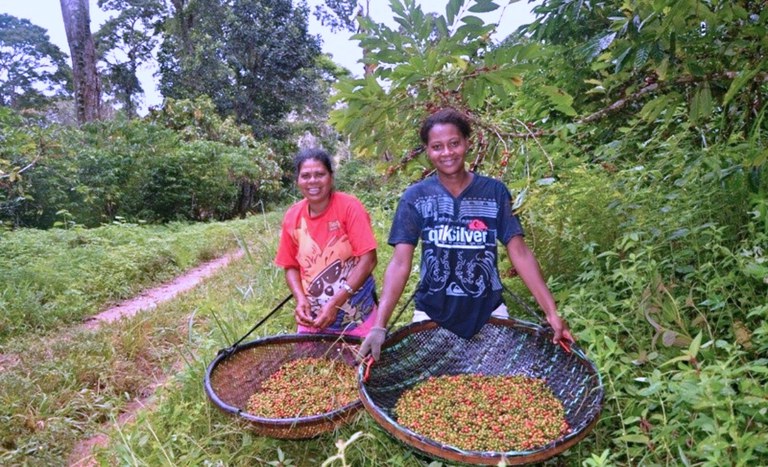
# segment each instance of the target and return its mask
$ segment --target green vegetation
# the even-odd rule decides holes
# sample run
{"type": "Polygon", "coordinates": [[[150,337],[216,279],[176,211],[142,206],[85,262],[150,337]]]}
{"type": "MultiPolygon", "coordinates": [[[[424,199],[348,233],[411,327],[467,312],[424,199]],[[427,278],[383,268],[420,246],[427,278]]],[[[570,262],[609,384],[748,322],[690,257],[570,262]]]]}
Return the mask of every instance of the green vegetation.
{"type": "Polygon", "coordinates": [[[51,96],[64,94],[72,71],[66,62],[66,55],[55,45],[51,43],[47,32],[42,28],[24,19],[20,19],[6,14],[0,14],[0,62],[4,71],[0,77],[0,106],[18,109],[43,106],[52,100],[51,96]]]}
{"type": "MultiPolygon", "coordinates": [[[[352,155],[337,168],[338,187],[356,194],[371,210],[379,248],[378,284],[392,250],[385,244],[392,212],[405,186],[430,172],[415,132],[422,117],[447,104],[469,113],[474,125],[472,168],[503,180],[511,188],[528,237],[560,306],[580,345],[597,364],[607,388],[602,417],[590,436],[547,464],[591,467],[621,465],[768,465],[768,188],[765,104],[768,100],[768,11],[758,2],[652,0],[595,2],[545,1],[536,7],[537,21],[499,43],[490,40],[495,29],[474,14],[500,9],[492,0],[449,0],[444,14],[426,14],[411,0],[392,0],[397,30],[361,17],[359,38],[371,76],[341,79],[336,85],[330,121],[341,135],[322,133],[321,141],[338,144],[349,137],[352,155]]],[[[104,122],[64,129],[32,114],[0,108],[0,349],[0,464],[61,465],[77,441],[107,429],[109,444],[97,452],[104,465],[291,465],[424,466],[430,462],[387,436],[366,413],[334,434],[307,441],[282,441],[257,436],[207,401],[201,385],[207,364],[267,313],[288,293],[281,272],[272,265],[282,211],[268,212],[264,205],[284,206],[291,198],[287,155],[294,152],[296,138],[257,140],[234,121],[216,113],[226,99],[169,100],[143,120],[104,122]],[[94,332],[70,326],[111,303],[237,245],[248,245],[247,255],[200,288],[153,311],[94,332]],[[130,403],[150,393],[154,380],[171,377],[133,422],[114,424],[130,403]],[[202,225],[172,221],[227,220],[202,225]],[[20,227],[54,228],[42,232],[20,227]]],[[[251,337],[291,332],[294,326],[290,305],[251,337]]],[[[516,278],[506,283],[523,298],[529,295],[516,278]]],[[[339,13],[351,2],[331,2],[339,13]]]]}
{"type": "Polygon", "coordinates": [[[281,188],[280,156],[264,142],[257,141],[242,127],[217,115],[209,99],[201,98],[195,100],[168,100],[164,108],[141,120],[120,120],[92,123],[81,128],[41,127],[0,107],[0,137],[8,142],[0,151],[0,169],[8,172],[8,184],[0,179],[0,226],[49,228],[63,215],[77,223],[89,227],[111,222],[118,217],[132,221],[165,222],[179,220],[217,220],[230,219],[264,207],[266,202],[273,201],[281,188]]]}
{"type": "Polygon", "coordinates": [[[201,262],[215,258],[237,247],[237,238],[248,224],[234,221],[227,224],[215,223],[188,225],[173,223],[157,226],[117,223],[96,229],[74,227],[44,231],[27,229],[0,233],[0,268],[4,271],[0,278],[0,345],[11,336],[29,333],[48,333],[63,325],[76,323],[106,307],[110,303],[136,295],[143,289],[169,279],[201,262]]]}
{"type": "MultiPolygon", "coordinates": [[[[321,53],[319,37],[310,34],[308,30],[309,7],[302,3],[295,3],[290,0],[200,0],[175,4],[173,8],[161,8],[166,14],[157,19],[162,25],[162,37],[157,58],[159,69],[159,88],[164,96],[175,98],[195,98],[206,95],[211,98],[220,114],[231,116],[241,123],[249,125],[254,133],[261,137],[285,135],[285,118],[292,110],[302,113],[320,110],[325,106],[325,99],[314,99],[313,93],[321,92],[323,76],[328,71],[317,65],[321,53]]],[[[143,8],[150,11],[152,4],[163,3],[151,0],[143,8]]]]}
{"type": "MultiPolygon", "coordinates": [[[[600,190],[585,173],[576,171],[571,203],[559,206],[546,202],[551,186],[532,191],[524,219],[546,271],[560,270],[550,283],[581,345],[600,368],[608,394],[600,423],[586,439],[555,460],[570,465],[677,464],[683,459],[702,465],[765,463],[765,371],[768,331],[765,320],[764,288],[739,270],[747,271],[765,237],[728,249],[723,232],[711,227],[655,239],[634,224],[591,233],[596,242],[582,244],[578,259],[563,264],[547,247],[547,229],[578,238],[574,227],[585,223],[574,218],[600,190]],[[696,258],[689,269],[669,255],[696,258]],[[610,246],[597,255],[596,248],[603,240],[610,246]],[[574,217],[573,221],[548,222],[574,217]]],[[[8,341],[2,354],[18,358],[0,377],[5,412],[3,461],[14,465],[24,459],[56,464],[78,440],[100,431],[103,421],[112,426],[109,446],[99,450],[99,459],[108,464],[243,465],[277,460],[281,455],[299,465],[316,465],[337,454],[336,438],[351,439],[359,430],[366,434],[347,447],[344,456],[351,465],[425,465],[429,462],[393,440],[365,414],[334,434],[307,441],[282,441],[251,435],[245,426],[209,403],[201,387],[205,369],[219,349],[226,348],[265,315],[288,293],[281,272],[272,265],[280,217],[276,212],[265,217],[254,216],[241,223],[236,235],[251,245],[246,256],[199,289],[156,310],[93,333],[75,329],[40,338],[33,333],[8,341]],[[158,372],[173,375],[156,395],[153,404],[128,425],[112,424],[129,402],[143,395],[158,372]]],[[[292,302],[250,337],[293,332],[292,302]]],[[[388,230],[392,200],[371,208],[377,238],[382,245],[388,230]]],[[[654,190],[643,190],[626,202],[635,204],[634,214],[642,213],[641,200],[656,201],[654,190]]],[[[392,249],[380,248],[380,264],[387,263],[392,249]]],[[[514,280],[509,280],[511,288],[525,290],[514,280]]]]}

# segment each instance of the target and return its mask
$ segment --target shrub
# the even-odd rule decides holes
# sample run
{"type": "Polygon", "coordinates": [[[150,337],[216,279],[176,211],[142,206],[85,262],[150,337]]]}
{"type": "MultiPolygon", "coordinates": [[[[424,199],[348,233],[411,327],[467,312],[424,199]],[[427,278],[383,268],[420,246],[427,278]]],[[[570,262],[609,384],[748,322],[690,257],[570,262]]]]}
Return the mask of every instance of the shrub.
{"type": "MultiPolygon", "coordinates": [[[[15,225],[47,228],[52,226],[63,211],[76,223],[91,227],[114,220],[118,216],[126,219],[155,221],[225,219],[241,216],[255,208],[262,198],[274,197],[279,190],[280,173],[275,154],[270,148],[246,136],[232,144],[202,139],[183,139],[182,134],[149,121],[121,121],[91,123],[82,128],[48,129],[41,143],[46,149],[36,166],[14,187],[15,199],[7,194],[4,209],[0,211],[0,220],[15,225]]],[[[34,151],[36,146],[27,144],[23,150],[34,151]]],[[[227,134],[226,141],[233,142],[232,134],[227,134]]]]}

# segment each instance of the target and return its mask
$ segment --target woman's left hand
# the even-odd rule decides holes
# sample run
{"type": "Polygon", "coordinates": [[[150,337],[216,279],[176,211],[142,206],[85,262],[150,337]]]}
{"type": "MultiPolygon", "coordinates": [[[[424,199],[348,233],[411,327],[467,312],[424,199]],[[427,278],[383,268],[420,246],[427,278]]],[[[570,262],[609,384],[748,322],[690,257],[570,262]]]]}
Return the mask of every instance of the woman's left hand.
{"type": "Polygon", "coordinates": [[[303,297],[297,299],[297,304],[295,310],[295,318],[297,322],[301,325],[306,326],[313,326],[313,318],[311,312],[311,307],[309,302],[303,297]]]}
{"type": "Polygon", "coordinates": [[[547,315],[547,320],[554,332],[553,342],[558,343],[564,339],[574,344],[575,340],[570,331],[566,322],[556,313],[551,313],[547,315]]]}
{"type": "Polygon", "coordinates": [[[338,312],[338,308],[335,304],[333,300],[329,300],[329,301],[325,303],[317,313],[316,317],[313,321],[313,326],[319,328],[325,328],[331,325],[336,319],[338,312]]]}

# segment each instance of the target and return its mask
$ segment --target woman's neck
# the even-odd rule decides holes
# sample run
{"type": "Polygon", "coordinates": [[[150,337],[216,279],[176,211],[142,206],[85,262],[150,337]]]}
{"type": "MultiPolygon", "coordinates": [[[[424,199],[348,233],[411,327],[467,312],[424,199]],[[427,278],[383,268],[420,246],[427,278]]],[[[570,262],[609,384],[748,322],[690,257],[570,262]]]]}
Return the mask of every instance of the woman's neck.
{"type": "Polygon", "coordinates": [[[467,187],[471,182],[474,176],[471,172],[464,170],[453,174],[444,174],[438,173],[438,178],[440,182],[446,189],[450,193],[455,197],[459,196],[467,187]]]}
{"type": "Polygon", "coordinates": [[[318,217],[323,214],[328,207],[330,203],[331,197],[333,196],[333,192],[331,192],[328,197],[320,201],[313,202],[308,200],[308,211],[310,218],[318,217]]]}

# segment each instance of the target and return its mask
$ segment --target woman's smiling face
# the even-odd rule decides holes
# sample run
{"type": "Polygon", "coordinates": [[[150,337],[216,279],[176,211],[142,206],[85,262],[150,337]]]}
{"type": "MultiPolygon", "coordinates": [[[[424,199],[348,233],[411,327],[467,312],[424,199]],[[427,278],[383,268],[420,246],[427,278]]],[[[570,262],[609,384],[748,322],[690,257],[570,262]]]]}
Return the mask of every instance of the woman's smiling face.
{"type": "Polygon", "coordinates": [[[333,188],[333,176],[322,162],[316,159],[307,159],[302,164],[299,170],[297,181],[298,188],[303,196],[311,203],[321,203],[329,199],[331,193],[333,188]]]}
{"type": "Polygon", "coordinates": [[[428,157],[438,172],[444,175],[452,175],[460,172],[464,170],[465,156],[468,149],[468,142],[457,126],[449,123],[437,124],[432,127],[428,134],[427,153],[428,157]]]}

